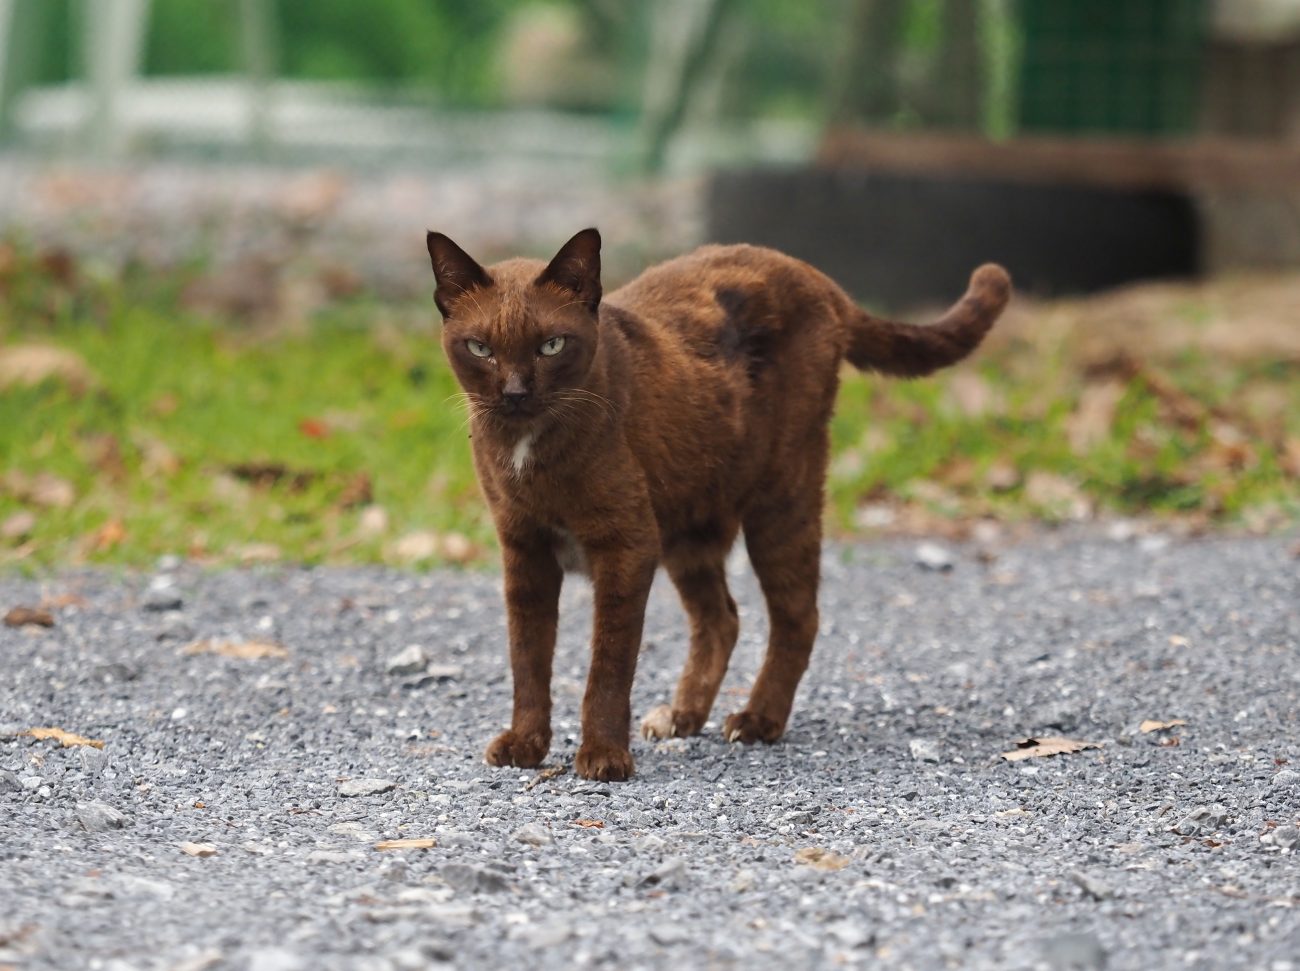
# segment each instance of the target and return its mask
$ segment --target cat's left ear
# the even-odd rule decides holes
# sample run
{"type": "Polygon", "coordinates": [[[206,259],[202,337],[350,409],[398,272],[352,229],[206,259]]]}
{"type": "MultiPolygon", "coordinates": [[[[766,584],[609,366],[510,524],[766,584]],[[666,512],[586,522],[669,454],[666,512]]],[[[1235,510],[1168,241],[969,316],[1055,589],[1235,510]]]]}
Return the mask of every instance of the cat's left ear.
{"type": "Polygon", "coordinates": [[[596,312],[602,296],[600,251],[602,238],[596,228],[588,228],[577,233],[563,246],[537,280],[538,284],[553,284],[576,294],[592,313],[596,312]]]}

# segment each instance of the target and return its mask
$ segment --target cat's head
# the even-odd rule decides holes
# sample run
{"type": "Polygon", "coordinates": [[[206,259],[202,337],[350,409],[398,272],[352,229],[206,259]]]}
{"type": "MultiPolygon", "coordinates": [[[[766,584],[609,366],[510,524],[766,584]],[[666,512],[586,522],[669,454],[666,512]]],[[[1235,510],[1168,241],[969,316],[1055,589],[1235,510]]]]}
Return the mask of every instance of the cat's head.
{"type": "Polygon", "coordinates": [[[484,268],[447,236],[429,231],[427,245],[437,283],[435,301],[444,319],[442,343],[450,363],[477,414],[496,423],[523,426],[560,408],[567,390],[583,386],[598,346],[597,312],[602,293],[600,279],[600,236],[596,229],[584,229],[567,242],[548,264],[519,258],[484,268]]]}

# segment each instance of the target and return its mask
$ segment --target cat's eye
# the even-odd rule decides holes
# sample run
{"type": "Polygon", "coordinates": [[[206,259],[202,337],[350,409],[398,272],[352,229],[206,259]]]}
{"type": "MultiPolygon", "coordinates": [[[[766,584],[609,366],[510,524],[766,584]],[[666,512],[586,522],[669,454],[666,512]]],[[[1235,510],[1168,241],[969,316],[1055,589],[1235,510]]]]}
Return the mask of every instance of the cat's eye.
{"type": "Polygon", "coordinates": [[[466,346],[473,355],[480,358],[487,358],[491,356],[492,352],[489,346],[477,340],[470,339],[466,341],[466,346]]]}
{"type": "Polygon", "coordinates": [[[551,338],[543,343],[539,349],[539,353],[544,356],[553,356],[559,353],[565,345],[565,336],[557,336],[551,338]]]}

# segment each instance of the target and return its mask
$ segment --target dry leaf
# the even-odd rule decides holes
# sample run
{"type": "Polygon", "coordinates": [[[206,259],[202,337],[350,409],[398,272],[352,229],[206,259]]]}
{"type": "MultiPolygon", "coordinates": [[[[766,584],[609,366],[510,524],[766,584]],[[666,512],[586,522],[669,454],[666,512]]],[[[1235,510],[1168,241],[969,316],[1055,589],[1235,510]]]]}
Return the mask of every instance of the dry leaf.
{"type": "Polygon", "coordinates": [[[340,509],[350,509],[370,504],[373,500],[373,486],[370,474],[363,472],[358,472],[349,479],[341,491],[336,503],[340,509]]]}
{"type": "Polygon", "coordinates": [[[68,508],[74,504],[76,497],[75,489],[71,482],[44,471],[31,477],[17,470],[0,477],[0,489],[22,502],[27,502],[47,508],[68,508]]]}
{"type": "Polygon", "coordinates": [[[37,523],[36,515],[28,510],[21,510],[6,518],[0,526],[0,538],[8,540],[21,540],[26,538],[34,529],[37,523]]]}
{"type": "Polygon", "coordinates": [[[48,609],[16,606],[6,613],[3,620],[4,624],[11,627],[33,626],[52,627],[55,623],[54,617],[48,609]]]}
{"type": "Polygon", "coordinates": [[[825,872],[833,872],[843,869],[850,863],[850,859],[819,847],[806,847],[797,851],[794,857],[794,862],[825,872]]]}
{"type": "Polygon", "coordinates": [[[207,858],[213,856],[218,852],[216,846],[208,843],[196,843],[187,841],[180,844],[180,849],[186,854],[193,857],[202,858],[207,858]]]}
{"type": "Polygon", "coordinates": [[[30,736],[38,740],[52,739],[58,741],[62,747],[87,746],[102,750],[105,745],[104,741],[89,738],[69,732],[57,727],[33,727],[18,734],[30,736]]]}
{"type": "Polygon", "coordinates": [[[1016,743],[1017,747],[1014,751],[1001,753],[1001,758],[1012,761],[1066,754],[1071,754],[1090,749],[1100,749],[1100,744],[1060,737],[1043,737],[1041,738],[1026,738],[1016,743]]]}
{"type": "Polygon", "coordinates": [[[54,380],[62,383],[76,395],[81,395],[96,384],[95,376],[82,357],[68,349],[38,344],[25,344],[0,348],[0,389],[7,389],[18,386],[35,386],[47,380],[54,380]]]}
{"type": "Polygon", "coordinates": [[[289,657],[288,650],[275,642],[255,640],[247,641],[236,641],[203,639],[194,642],[183,648],[182,653],[188,655],[213,654],[242,660],[273,659],[284,659],[289,657]]]}
{"type": "Polygon", "coordinates": [[[1148,719],[1141,722],[1139,729],[1144,734],[1163,730],[1179,726],[1183,726],[1187,724],[1185,720],[1177,719],[1166,721],[1161,721],[1148,719]]]}
{"type": "Polygon", "coordinates": [[[602,821],[587,819],[578,819],[573,821],[573,825],[584,828],[588,828],[603,829],[605,825],[602,821]]]}
{"type": "Polygon", "coordinates": [[[1082,392],[1077,409],[1067,421],[1067,434],[1071,448],[1076,455],[1085,455],[1107,438],[1112,428],[1118,404],[1127,390],[1127,383],[1114,377],[1087,385],[1082,392]]]}
{"type": "Polygon", "coordinates": [[[407,838],[403,839],[394,839],[379,841],[373,847],[379,851],[408,850],[420,850],[433,848],[437,845],[436,840],[431,838],[407,838]]]}
{"type": "Polygon", "coordinates": [[[394,555],[401,560],[409,562],[414,562],[431,558],[437,554],[439,547],[439,539],[436,533],[425,531],[420,531],[404,535],[397,541],[393,548],[394,555]]]}
{"type": "Polygon", "coordinates": [[[79,594],[70,592],[43,596],[39,607],[50,609],[58,609],[68,607],[87,607],[88,601],[79,594]]]}
{"type": "Polygon", "coordinates": [[[127,536],[127,532],[121,521],[114,519],[107,522],[92,534],[91,541],[91,547],[98,552],[108,551],[119,545],[127,536]]]}
{"type": "Polygon", "coordinates": [[[272,543],[249,543],[239,545],[233,548],[232,552],[240,562],[245,564],[278,562],[281,558],[282,552],[279,546],[272,543]]]}

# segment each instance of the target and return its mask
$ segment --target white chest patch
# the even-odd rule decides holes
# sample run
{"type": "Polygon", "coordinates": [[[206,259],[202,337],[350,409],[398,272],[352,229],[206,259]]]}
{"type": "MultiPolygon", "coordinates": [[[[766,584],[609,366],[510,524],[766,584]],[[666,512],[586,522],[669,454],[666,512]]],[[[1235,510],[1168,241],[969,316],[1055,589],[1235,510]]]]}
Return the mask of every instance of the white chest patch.
{"type": "Polygon", "coordinates": [[[529,459],[533,442],[533,433],[525,433],[513,448],[511,455],[511,464],[515,473],[521,474],[529,459]]]}

